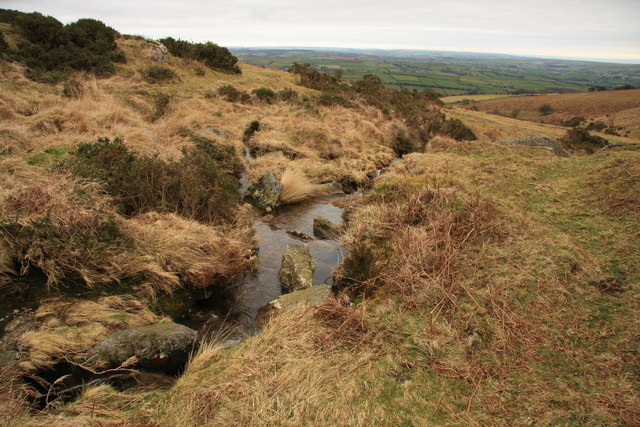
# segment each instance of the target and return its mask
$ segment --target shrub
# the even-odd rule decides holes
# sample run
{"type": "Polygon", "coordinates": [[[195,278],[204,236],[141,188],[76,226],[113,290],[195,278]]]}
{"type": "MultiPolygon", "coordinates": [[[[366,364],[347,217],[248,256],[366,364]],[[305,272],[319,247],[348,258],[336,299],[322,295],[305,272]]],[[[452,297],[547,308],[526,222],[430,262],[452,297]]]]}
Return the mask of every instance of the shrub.
{"type": "Polygon", "coordinates": [[[561,126],[568,127],[576,127],[578,126],[585,121],[585,118],[581,116],[577,116],[566,120],[560,123],[561,126]]]}
{"type": "Polygon", "coordinates": [[[578,128],[568,129],[566,134],[560,139],[560,142],[565,149],[574,152],[580,152],[593,153],[604,146],[608,145],[608,141],[601,137],[590,134],[587,130],[578,128]]]}
{"type": "Polygon", "coordinates": [[[460,119],[454,118],[446,119],[439,132],[443,135],[448,136],[454,139],[459,140],[477,140],[477,137],[472,130],[465,125],[460,119]]]}
{"type": "Polygon", "coordinates": [[[602,131],[607,128],[607,124],[602,121],[594,121],[596,122],[591,122],[586,128],[587,130],[592,131],[602,131]]]}
{"type": "Polygon", "coordinates": [[[172,55],[182,58],[195,60],[200,62],[212,69],[235,74],[241,74],[241,71],[237,64],[238,60],[227,48],[221,47],[216,44],[210,42],[204,43],[193,43],[181,40],[176,40],[170,37],[158,40],[164,44],[172,55]]]}
{"type": "Polygon", "coordinates": [[[278,100],[283,101],[296,101],[298,98],[298,94],[295,90],[289,89],[283,89],[275,93],[278,100]]]}
{"type": "Polygon", "coordinates": [[[167,67],[160,65],[153,65],[140,71],[141,75],[147,82],[152,84],[161,83],[177,80],[178,78],[177,74],[171,69],[167,67]]]}
{"type": "Polygon", "coordinates": [[[549,104],[544,104],[540,106],[538,110],[541,115],[548,115],[555,111],[554,110],[549,104]]]}
{"type": "Polygon", "coordinates": [[[264,102],[271,103],[275,100],[276,96],[275,92],[272,90],[267,88],[261,87],[263,88],[258,88],[253,90],[252,92],[259,100],[264,102]]]}
{"type": "Polygon", "coordinates": [[[124,215],[131,216],[149,211],[172,212],[188,218],[206,222],[219,222],[230,221],[235,213],[239,196],[235,179],[221,165],[229,162],[235,155],[234,147],[215,147],[211,144],[202,143],[190,150],[183,150],[183,156],[179,159],[166,162],[155,156],[138,155],[130,151],[121,139],[117,138],[112,141],[106,138],[101,138],[95,143],[84,143],[79,145],[71,161],[70,168],[73,173],[81,177],[98,180],[103,183],[106,191],[114,197],[120,210],[124,215]]]}
{"type": "Polygon", "coordinates": [[[239,102],[246,103],[250,102],[250,98],[249,94],[244,91],[240,91],[231,85],[225,85],[220,87],[217,91],[218,95],[223,96],[227,102],[239,102]]]}
{"type": "Polygon", "coordinates": [[[9,46],[5,40],[4,37],[3,33],[0,30],[0,56],[4,55],[4,54],[9,52],[9,46]]]}
{"type": "Polygon", "coordinates": [[[20,29],[25,41],[19,44],[16,51],[16,59],[25,63],[30,70],[29,76],[36,78],[42,78],[44,73],[54,71],[65,72],[69,70],[80,70],[90,72],[99,76],[109,76],[115,72],[114,62],[121,62],[125,59],[123,53],[118,51],[115,39],[117,32],[100,21],[92,19],[81,19],[65,26],[54,18],[37,13],[26,14],[18,12],[14,22],[20,29]]]}
{"type": "Polygon", "coordinates": [[[317,101],[318,105],[327,106],[341,105],[342,106],[348,107],[352,106],[352,103],[348,101],[345,97],[337,94],[323,92],[319,97],[317,101]]]}

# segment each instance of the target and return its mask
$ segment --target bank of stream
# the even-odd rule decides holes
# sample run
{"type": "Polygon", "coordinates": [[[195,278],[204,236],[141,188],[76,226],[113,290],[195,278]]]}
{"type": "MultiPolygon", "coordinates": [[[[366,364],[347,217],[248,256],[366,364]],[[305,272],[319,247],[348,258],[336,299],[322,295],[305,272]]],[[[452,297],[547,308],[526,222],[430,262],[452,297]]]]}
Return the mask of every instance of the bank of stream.
{"type": "MultiPolygon", "coordinates": [[[[243,276],[236,287],[237,295],[227,317],[220,316],[218,296],[211,296],[211,304],[201,301],[196,310],[177,321],[199,331],[199,341],[226,336],[225,346],[237,345],[246,337],[259,331],[254,325],[258,313],[262,307],[284,293],[278,275],[285,249],[289,245],[306,244],[315,265],[313,285],[333,284],[332,273],[345,258],[345,249],[339,241],[314,237],[313,223],[315,217],[323,217],[336,224],[341,224],[344,208],[339,207],[336,202],[347,194],[340,192],[311,199],[297,204],[280,206],[270,214],[263,214],[255,209],[253,224],[258,242],[257,253],[260,263],[257,269],[243,276]]],[[[182,371],[183,367],[171,372],[160,370],[155,373],[127,370],[104,374],[91,372],[78,365],[62,362],[53,368],[24,378],[34,389],[34,394],[31,398],[35,407],[42,409],[50,402],[57,399],[70,400],[76,397],[87,384],[108,383],[119,389],[146,386],[147,381],[157,385],[159,377],[162,389],[168,387],[182,371]]],[[[240,180],[241,196],[251,186],[246,168],[240,180]]],[[[245,160],[250,165],[254,160],[249,149],[245,147],[245,160]]],[[[374,172],[373,179],[389,167],[374,172]]],[[[3,312],[3,322],[11,316],[3,312]]]]}

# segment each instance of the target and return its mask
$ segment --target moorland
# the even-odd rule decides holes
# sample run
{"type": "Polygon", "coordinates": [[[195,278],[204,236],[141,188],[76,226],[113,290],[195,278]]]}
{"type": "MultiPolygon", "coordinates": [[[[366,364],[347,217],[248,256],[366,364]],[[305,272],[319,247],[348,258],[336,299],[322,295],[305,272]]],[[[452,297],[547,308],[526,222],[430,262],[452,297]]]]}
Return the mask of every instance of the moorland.
{"type": "Polygon", "coordinates": [[[516,98],[446,106],[434,92],[390,89],[375,74],[348,81],[297,62],[288,72],[244,63],[220,45],[123,35],[99,21],[87,19],[64,25],[52,17],[4,10],[0,14],[0,272],[0,417],[6,425],[634,425],[640,422],[638,355],[640,259],[640,142],[636,128],[619,120],[627,90],[561,95],[544,100],[553,110],[543,115],[536,97],[523,97],[533,104],[484,107],[484,102],[521,102],[516,98]],[[327,261],[304,257],[277,277],[270,259],[285,260],[274,236],[288,244],[338,252],[326,280],[308,274],[309,263],[325,269],[327,261]],[[315,209],[336,214],[326,233],[296,221],[315,209]],[[278,294],[263,299],[268,315],[257,305],[246,311],[242,301],[273,284],[278,294]],[[586,102],[577,95],[619,97],[590,112],[576,110],[586,102]],[[589,126],[607,114],[617,114],[612,134],[589,126]],[[307,289],[290,292],[289,271],[306,274],[307,289]],[[526,146],[531,137],[560,146],[566,158],[543,146],[526,146]],[[562,125],[558,121],[581,114],[585,119],[562,125]]]}

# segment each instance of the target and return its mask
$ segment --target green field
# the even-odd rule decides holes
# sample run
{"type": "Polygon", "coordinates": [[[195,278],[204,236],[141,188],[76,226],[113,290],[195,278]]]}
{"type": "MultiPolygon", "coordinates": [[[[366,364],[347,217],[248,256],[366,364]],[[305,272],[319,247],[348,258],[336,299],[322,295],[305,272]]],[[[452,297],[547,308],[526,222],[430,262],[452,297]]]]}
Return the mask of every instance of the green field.
{"type": "Polygon", "coordinates": [[[367,74],[377,75],[389,87],[399,89],[433,90],[442,96],[485,94],[506,94],[586,91],[590,88],[600,86],[611,88],[627,85],[640,86],[640,65],[528,58],[507,55],[417,51],[344,50],[336,51],[308,50],[260,49],[238,48],[231,51],[243,61],[255,65],[287,70],[294,62],[309,63],[322,72],[335,73],[341,69],[343,79],[351,81],[356,80],[367,74]]]}

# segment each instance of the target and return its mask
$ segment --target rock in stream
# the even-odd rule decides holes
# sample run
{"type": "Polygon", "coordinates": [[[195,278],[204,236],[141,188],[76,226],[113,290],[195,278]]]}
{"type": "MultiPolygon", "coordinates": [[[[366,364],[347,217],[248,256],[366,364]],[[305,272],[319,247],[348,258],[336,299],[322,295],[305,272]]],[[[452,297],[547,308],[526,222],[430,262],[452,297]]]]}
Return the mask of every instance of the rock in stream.
{"type": "Polygon", "coordinates": [[[309,252],[309,247],[306,245],[287,245],[283,253],[281,266],[278,272],[278,278],[283,288],[290,292],[308,288],[313,286],[313,277],[315,269],[315,264],[309,252]]]}
{"type": "Polygon", "coordinates": [[[244,196],[246,200],[260,210],[267,213],[271,212],[276,208],[283,186],[275,177],[272,172],[268,172],[260,178],[258,182],[248,188],[244,196]]]}
{"type": "Polygon", "coordinates": [[[260,309],[255,321],[255,326],[261,328],[267,323],[269,319],[279,314],[296,308],[308,306],[320,305],[324,303],[331,293],[331,286],[326,284],[315,285],[305,289],[286,294],[272,300],[260,309]]]}

